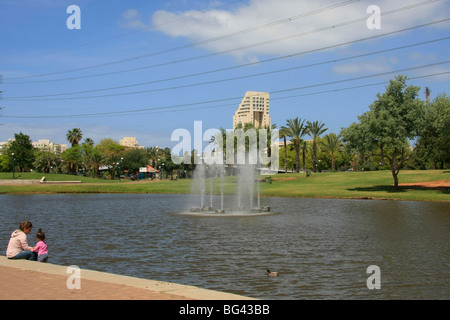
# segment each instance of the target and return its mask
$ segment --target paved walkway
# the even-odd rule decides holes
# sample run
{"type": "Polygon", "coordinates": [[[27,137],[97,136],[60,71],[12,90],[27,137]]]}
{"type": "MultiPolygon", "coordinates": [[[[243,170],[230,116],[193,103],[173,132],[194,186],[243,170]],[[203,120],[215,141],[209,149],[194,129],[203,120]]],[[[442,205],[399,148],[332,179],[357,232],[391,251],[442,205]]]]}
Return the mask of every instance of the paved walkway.
{"type": "Polygon", "coordinates": [[[118,275],[81,269],[80,289],[69,289],[66,282],[74,274],[69,272],[66,266],[59,266],[53,264],[22,260],[10,260],[0,255],[0,300],[110,300],[234,300],[251,299],[243,296],[203,289],[196,287],[118,275]]]}

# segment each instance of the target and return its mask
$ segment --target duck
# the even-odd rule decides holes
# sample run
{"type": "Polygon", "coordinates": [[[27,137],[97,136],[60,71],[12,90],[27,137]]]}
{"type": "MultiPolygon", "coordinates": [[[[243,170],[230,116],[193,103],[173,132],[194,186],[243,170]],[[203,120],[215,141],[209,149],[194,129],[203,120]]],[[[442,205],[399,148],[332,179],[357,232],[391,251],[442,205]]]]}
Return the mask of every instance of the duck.
{"type": "Polygon", "coordinates": [[[267,276],[277,276],[280,274],[277,272],[272,272],[268,269],[266,270],[267,276]]]}

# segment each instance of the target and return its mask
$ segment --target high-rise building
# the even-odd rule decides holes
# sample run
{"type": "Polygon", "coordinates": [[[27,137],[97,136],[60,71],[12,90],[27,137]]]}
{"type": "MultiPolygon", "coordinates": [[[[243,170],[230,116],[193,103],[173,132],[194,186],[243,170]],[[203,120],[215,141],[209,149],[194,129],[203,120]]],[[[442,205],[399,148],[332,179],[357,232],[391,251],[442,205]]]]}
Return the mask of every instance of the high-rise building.
{"type": "Polygon", "coordinates": [[[268,129],[271,125],[271,120],[269,114],[269,93],[261,92],[247,91],[238,108],[233,117],[233,130],[235,130],[238,126],[240,122],[243,127],[246,123],[250,123],[256,128],[262,128],[267,127],[268,129]]]}
{"type": "Polygon", "coordinates": [[[136,137],[125,137],[119,141],[119,143],[120,145],[128,148],[143,149],[146,147],[138,145],[138,143],[136,137]]]}

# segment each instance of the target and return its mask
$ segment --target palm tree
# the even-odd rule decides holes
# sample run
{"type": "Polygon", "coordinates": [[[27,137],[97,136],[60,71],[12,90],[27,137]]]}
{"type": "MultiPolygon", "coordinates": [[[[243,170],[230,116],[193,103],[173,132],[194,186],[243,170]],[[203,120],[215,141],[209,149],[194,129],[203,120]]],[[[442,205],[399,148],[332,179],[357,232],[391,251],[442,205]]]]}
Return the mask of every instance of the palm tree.
{"type": "Polygon", "coordinates": [[[318,121],[314,121],[312,124],[309,120],[307,123],[307,127],[308,133],[313,139],[313,172],[316,172],[317,168],[317,138],[325,132],[329,128],[322,128],[326,125],[323,123],[318,121]]]}
{"type": "Polygon", "coordinates": [[[85,138],[84,142],[85,144],[90,146],[93,147],[94,145],[94,141],[90,138],[85,138]]]}
{"type": "Polygon", "coordinates": [[[332,163],[331,168],[332,171],[335,171],[336,154],[341,150],[343,145],[341,140],[339,136],[338,136],[334,133],[330,133],[324,137],[324,140],[320,142],[322,146],[329,155],[330,155],[332,163]]]}
{"type": "Polygon", "coordinates": [[[310,149],[307,141],[305,140],[301,140],[300,143],[300,148],[302,151],[302,155],[303,171],[305,171],[306,167],[306,153],[308,149],[310,149]]]}
{"type": "Polygon", "coordinates": [[[68,132],[66,135],[67,140],[72,144],[72,148],[73,147],[76,145],[78,145],[78,143],[82,138],[82,133],[80,128],[75,128],[73,129],[68,131],[68,132]]]}
{"type": "Polygon", "coordinates": [[[296,172],[299,173],[300,163],[299,157],[300,151],[300,142],[305,134],[307,133],[307,129],[304,125],[305,120],[302,121],[301,119],[297,117],[298,118],[292,119],[288,119],[286,125],[286,126],[288,130],[288,134],[287,135],[293,139],[295,152],[296,154],[296,172]]]}
{"type": "Polygon", "coordinates": [[[97,178],[98,178],[99,169],[100,167],[103,163],[105,159],[105,157],[98,148],[94,148],[92,153],[91,156],[91,160],[93,164],[94,168],[94,177],[97,178]]]}
{"type": "Polygon", "coordinates": [[[286,138],[289,134],[289,131],[287,127],[283,126],[282,126],[279,131],[279,134],[280,138],[283,138],[284,150],[285,173],[287,173],[287,145],[286,138]]]}

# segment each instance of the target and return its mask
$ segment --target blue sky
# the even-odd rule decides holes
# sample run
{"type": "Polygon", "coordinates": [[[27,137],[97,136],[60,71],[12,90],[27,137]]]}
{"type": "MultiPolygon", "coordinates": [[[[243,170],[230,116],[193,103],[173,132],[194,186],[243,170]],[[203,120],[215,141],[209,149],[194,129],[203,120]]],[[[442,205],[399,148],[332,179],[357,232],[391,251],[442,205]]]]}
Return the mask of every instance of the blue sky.
{"type": "Polygon", "coordinates": [[[420,93],[423,100],[425,87],[430,87],[433,100],[438,93],[449,92],[450,72],[449,28],[450,4],[443,0],[356,1],[334,0],[215,0],[209,1],[187,0],[160,1],[26,0],[0,0],[0,73],[3,77],[0,126],[0,141],[6,141],[20,131],[29,135],[33,141],[46,138],[58,143],[67,143],[65,136],[69,129],[80,128],[85,136],[97,142],[104,138],[119,140],[126,136],[136,136],[140,145],[172,147],[177,143],[169,140],[174,129],[185,128],[193,133],[194,121],[203,121],[203,131],[212,128],[232,129],[232,116],[246,91],[271,92],[270,116],[279,129],[290,118],[300,117],[307,120],[324,122],[329,131],[336,133],[356,120],[384,89],[389,80],[400,74],[410,76],[410,83],[421,87],[420,93]],[[68,29],[66,23],[71,16],[66,10],[71,4],[80,7],[80,29],[68,29]],[[374,5],[381,9],[380,28],[368,28],[376,25],[369,7],[374,5]]]}

